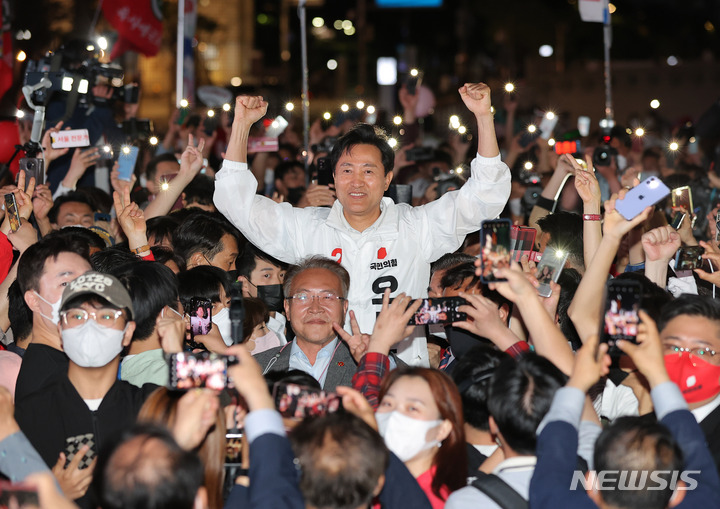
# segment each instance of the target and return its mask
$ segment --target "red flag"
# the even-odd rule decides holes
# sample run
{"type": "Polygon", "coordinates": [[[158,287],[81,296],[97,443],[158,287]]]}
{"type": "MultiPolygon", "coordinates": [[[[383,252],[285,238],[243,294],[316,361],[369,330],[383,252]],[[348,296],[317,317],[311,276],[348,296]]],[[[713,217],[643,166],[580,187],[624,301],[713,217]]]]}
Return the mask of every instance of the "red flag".
{"type": "Polygon", "coordinates": [[[105,0],[103,4],[103,13],[108,22],[117,30],[119,37],[113,48],[111,59],[115,59],[127,50],[133,50],[148,56],[155,56],[159,51],[162,39],[162,17],[157,0],[105,0]]]}

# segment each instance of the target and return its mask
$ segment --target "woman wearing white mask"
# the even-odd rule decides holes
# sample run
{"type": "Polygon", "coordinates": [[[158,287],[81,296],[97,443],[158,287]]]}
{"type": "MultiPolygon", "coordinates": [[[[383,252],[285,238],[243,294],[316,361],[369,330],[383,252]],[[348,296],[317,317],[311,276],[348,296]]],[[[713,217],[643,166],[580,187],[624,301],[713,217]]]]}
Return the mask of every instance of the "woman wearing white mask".
{"type": "Polygon", "coordinates": [[[255,298],[245,298],[243,302],[245,313],[243,325],[243,345],[254,355],[262,352],[282,345],[281,341],[275,332],[268,328],[267,323],[269,316],[269,310],[262,300],[255,298]]]}
{"type": "Polygon", "coordinates": [[[376,414],[379,431],[389,449],[402,460],[424,490],[434,509],[443,508],[450,493],[466,485],[467,464],[461,398],[452,380],[442,372],[426,368],[411,367],[392,370],[383,380],[379,395],[380,402],[376,414]]]}

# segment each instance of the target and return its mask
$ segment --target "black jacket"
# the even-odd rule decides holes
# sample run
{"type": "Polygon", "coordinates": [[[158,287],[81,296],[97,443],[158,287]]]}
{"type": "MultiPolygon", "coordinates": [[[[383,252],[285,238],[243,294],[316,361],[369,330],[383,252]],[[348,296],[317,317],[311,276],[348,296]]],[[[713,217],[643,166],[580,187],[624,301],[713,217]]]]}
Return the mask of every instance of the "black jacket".
{"type": "MultiPolygon", "coordinates": [[[[147,384],[140,388],[134,386],[125,381],[117,380],[106,394],[97,411],[92,412],[66,376],[57,377],[57,382],[27,396],[17,403],[15,409],[15,417],[21,429],[50,468],[54,466],[61,452],[71,452],[87,442],[95,454],[101,453],[117,439],[120,434],[132,426],[145,398],[158,387],[152,384],[147,384]]],[[[94,495],[89,491],[83,498],[76,501],[81,507],[97,507],[94,495]]]]}
{"type": "Polygon", "coordinates": [[[15,396],[16,404],[21,401],[27,396],[47,385],[54,382],[57,377],[66,375],[68,367],[68,358],[64,352],[47,345],[35,343],[31,343],[26,350],[23,359],[16,383],[15,396]]]}

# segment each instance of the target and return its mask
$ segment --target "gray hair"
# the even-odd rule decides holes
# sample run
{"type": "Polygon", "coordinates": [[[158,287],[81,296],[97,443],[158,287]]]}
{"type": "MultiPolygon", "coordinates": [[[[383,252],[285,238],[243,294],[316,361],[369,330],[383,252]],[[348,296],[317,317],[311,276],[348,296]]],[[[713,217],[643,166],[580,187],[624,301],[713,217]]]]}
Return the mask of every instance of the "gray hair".
{"type": "Polygon", "coordinates": [[[284,277],[283,290],[285,297],[291,296],[291,287],[294,279],[301,273],[307,270],[314,269],[321,269],[330,271],[338,278],[341,284],[342,293],[342,297],[347,299],[350,283],[350,276],[347,270],[335,261],[329,258],[317,255],[304,258],[299,264],[291,266],[284,277]]]}

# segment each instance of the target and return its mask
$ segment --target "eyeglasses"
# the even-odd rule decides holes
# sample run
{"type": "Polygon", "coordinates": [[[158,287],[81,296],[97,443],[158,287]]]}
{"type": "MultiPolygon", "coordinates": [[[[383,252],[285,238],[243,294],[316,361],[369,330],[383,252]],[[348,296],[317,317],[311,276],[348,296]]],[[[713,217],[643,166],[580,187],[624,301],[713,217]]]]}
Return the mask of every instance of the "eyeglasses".
{"type": "Polygon", "coordinates": [[[61,317],[65,326],[69,328],[74,328],[85,324],[90,316],[100,325],[106,327],[113,327],[116,323],[118,318],[123,315],[123,311],[114,309],[104,308],[88,312],[87,310],[79,308],[72,309],[60,312],[61,317]]]}
{"type": "Polygon", "coordinates": [[[698,357],[713,358],[719,353],[711,349],[702,347],[694,348],[686,348],[673,345],[668,345],[664,347],[667,353],[679,353],[686,352],[690,354],[698,357]]]}
{"type": "Polygon", "coordinates": [[[316,299],[321,306],[328,307],[338,302],[345,300],[344,298],[330,293],[312,294],[305,292],[301,292],[288,297],[286,298],[289,300],[293,300],[297,305],[304,306],[310,305],[312,301],[316,299]]]}

